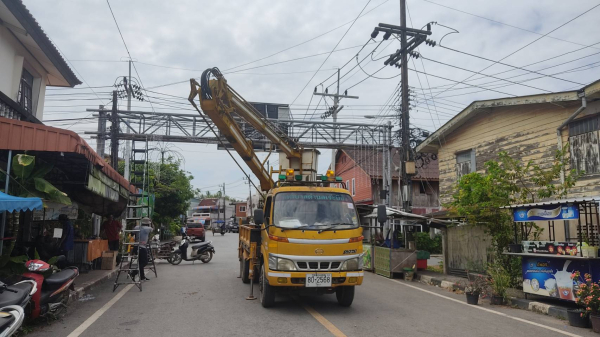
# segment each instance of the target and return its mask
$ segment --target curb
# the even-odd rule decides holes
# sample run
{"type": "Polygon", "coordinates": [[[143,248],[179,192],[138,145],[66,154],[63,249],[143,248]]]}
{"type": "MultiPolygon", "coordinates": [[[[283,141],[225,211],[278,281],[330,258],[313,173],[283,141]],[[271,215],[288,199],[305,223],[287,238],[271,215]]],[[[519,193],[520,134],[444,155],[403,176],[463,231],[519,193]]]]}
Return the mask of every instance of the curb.
{"type": "MultiPolygon", "coordinates": [[[[512,297],[509,300],[511,306],[517,308],[539,313],[565,320],[568,320],[567,312],[567,308],[552,305],[536,301],[512,297]]],[[[436,278],[432,276],[424,275],[417,275],[414,277],[420,282],[426,284],[435,286],[446,289],[451,291],[458,290],[464,291],[464,287],[452,282],[436,278]]]]}
{"type": "Polygon", "coordinates": [[[515,298],[510,298],[510,304],[515,307],[526,310],[543,314],[565,320],[568,319],[567,312],[567,308],[551,305],[544,303],[531,300],[515,298]]]}
{"type": "Polygon", "coordinates": [[[463,290],[464,292],[464,286],[459,285],[459,284],[444,280],[436,278],[432,276],[424,275],[417,274],[415,277],[419,282],[426,284],[435,286],[446,289],[451,291],[458,290],[463,290]]]}
{"type": "Polygon", "coordinates": [[[98,285],[114,277],[119,269],[116,269],[98,279],[88,282],[82,284],[75,287],[75,291],[71,293],[69,298],[71,301],[75,301],[82,297],[88,291],[92,289],[98,285]]]}

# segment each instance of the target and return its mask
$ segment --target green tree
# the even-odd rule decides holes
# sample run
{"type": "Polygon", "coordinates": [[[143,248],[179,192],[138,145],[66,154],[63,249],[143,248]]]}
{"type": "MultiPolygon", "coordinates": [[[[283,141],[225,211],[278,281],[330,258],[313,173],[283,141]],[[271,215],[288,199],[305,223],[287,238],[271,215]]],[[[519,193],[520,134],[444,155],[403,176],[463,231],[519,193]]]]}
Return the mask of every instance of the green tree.
{"type": "Polygon", "coordinates": [[[194,195],[194,190],[191,184],[193,176],[181,169],[181,162],[168,156],[163,163],[151,163],[149,172],[150,182],[150,193],[155,194],[155,204],[153,218],[154,222],[164,225],[169,225],[174,222],[178,223],[180,215],[185,214],[189,206],[188,202],[194,195]]]}
{"type": "MultiPolygon", "coordinates": [[[[560,181],[561,172],[565,169],[567,162],[565,155],[568,144],[562,149],[557,151],[552,162],[545,167],[536,164],[531,160],[525,163],[511,157],[505,152],[500,152],[497,160],[491,160],[485,163],[485,173],[474,172],[463,176],[458,182],[452,196],[452,201],[445,206],[455,215],[464,218],[469,224],[484,226],[487,233],[491,236],[493,249],[491,260],[499,264],[510,273],[513,286],[518,284],[521,272],[520,259],[512,258],[501,253],[514,240],[513,221],[511,213],[500,207],[518,203],[531,203],[545,199],[559,199],[565,197],[582,173],[572,170],[565,172],[564,182],[560,181]]],[[[543,230],[534,223],[525,223],[525,233],[518,240],[532,237],[538,238],[543,230]]]]}

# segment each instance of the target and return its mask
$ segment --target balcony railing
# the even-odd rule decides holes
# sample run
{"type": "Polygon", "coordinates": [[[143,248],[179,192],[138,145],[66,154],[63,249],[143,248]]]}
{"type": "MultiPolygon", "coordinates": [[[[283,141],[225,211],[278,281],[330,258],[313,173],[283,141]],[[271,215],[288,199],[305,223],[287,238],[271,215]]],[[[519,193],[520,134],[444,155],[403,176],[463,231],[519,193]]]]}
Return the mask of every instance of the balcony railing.
{"type": "Polygon", "coordinates": [[[35,116],[28,112],[17,103],[0,91],[0,117],[6,118],[26,121],[34,123],[43,124],[35,116]]]}

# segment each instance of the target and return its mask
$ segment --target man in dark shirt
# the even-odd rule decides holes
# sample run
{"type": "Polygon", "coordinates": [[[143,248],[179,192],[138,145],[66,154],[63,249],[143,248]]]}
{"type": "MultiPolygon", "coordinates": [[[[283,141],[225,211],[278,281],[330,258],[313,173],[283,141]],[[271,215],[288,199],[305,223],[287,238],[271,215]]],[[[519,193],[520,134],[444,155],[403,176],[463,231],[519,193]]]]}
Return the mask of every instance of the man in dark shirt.
{"type": "Polygon", "coordinates": [[[120,222],[114,219],[112,215],[109,215],[106,221],[102,225],[102,229],[105,233],[108,241],[109,249],[112,251],[118,251],[119,249],[120,232],[122,228],[122,226],[120,222]]]}
{"type": "MultiPolygon", "coordinates": [[[[145,281],[150,280],[145,276],[144,269],[148,262],[148,253],[147,246],[150,234],[153,230],[151,220],[145,216],[141,221],[141,226],[137,226],[133,229],[141,231],[135,234],[136,238],[136,241],[139,241],[139,247],[135,247],[134,248],[134,254],[136,253],[135,249],[139,248],[139,259],[138,264],[139,268],[140,280],[145,281]]],[[[137,274],[135,270],[132,274],[132,280],[137,274]]]]}
{"type": "Polygon", "coordinates": [[[67,256],[69,251],[73,250],[74,244],[74,230],[73,226],[71,222],[66,214],[59,214],[59,221],[62,226],[62,235],[60,245],[60,254],[67,256]]]}

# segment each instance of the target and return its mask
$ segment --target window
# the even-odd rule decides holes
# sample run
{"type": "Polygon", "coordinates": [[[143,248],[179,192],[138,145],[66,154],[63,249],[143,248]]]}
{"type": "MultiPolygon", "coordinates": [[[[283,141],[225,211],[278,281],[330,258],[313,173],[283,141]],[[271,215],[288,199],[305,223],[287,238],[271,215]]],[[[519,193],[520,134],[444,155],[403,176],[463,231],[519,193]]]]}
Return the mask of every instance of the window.
{"type": "Polygon", "coordinates": [[[424,184],[422,183],[424,182],[419,182],[419,193],[422,194],[426,194],[426,188],[424,184]]]}
{"type": "Polygon", "coordinates": [[[355,196],[356,193],[355,178],[352,178],[352,193],[351,191],[352,196],[355,196]]]}
{"type": "Polygon", "coordinates": [[[246,206],[239,206],[239,212],[246,212],[246,206]]]}
{"type": "Polygon", "coordinates": [[[266,105],[267,113],[268,118],[273,119],[278,119],[278,106],[274,105],[266,105]]]}
{"type": "Polygon", "coordinates": [[[600,123],[598,115],[593,117],[575,121],[569,124],[569,139],[571,163],[572,168],[579,172],[583,171],[585,175],[600,173],[600,160],[599,137],[598,131],[600,127],[600,123]]]}
{"type": "Polygon", "coordinates": [[[350,191],[349,179],[348,181],[347,179],[346,184],[346,189],[350,191]]]}
{"type": "Polygon", "coordinates": [[[315,192],[281,192],[276,194],[274,202],[278,205],[273,209],[273,225],[286,229],[318,230],[326,228],[340,230],[358,228],[359,224],[356,210],[351,197],[343,193],[315,192]]]}
{"type": "Polygon", "coordinates": [[[460,178],[464,175],[471,173],[476,171],[475,150],[471,149],[466,151],[460,152],[456,154],[456,165],[457,177],[460,178]]]}
{"type": "Polygon", "coordinates": [[[23,69],[19,88],[18,97],[18,103],[27,111],[31,113],[32,111],[33,80],[33,76],[25,69],[23,69]]]}

